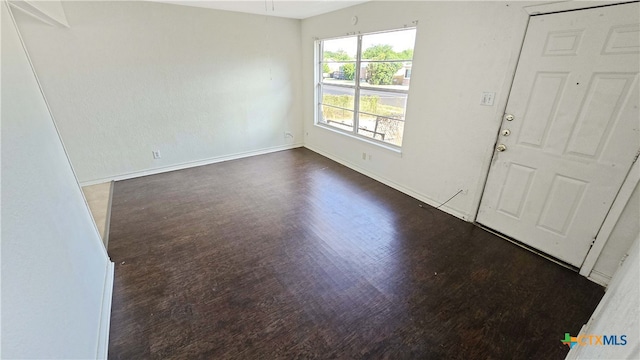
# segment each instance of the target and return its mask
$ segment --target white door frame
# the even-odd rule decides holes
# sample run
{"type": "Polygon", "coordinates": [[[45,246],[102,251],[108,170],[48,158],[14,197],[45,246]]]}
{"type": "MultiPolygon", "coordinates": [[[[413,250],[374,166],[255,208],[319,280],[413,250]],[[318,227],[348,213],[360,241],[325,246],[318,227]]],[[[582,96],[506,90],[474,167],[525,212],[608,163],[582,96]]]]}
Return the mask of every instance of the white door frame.
{"type": "MultiPolygon", "coordinates": [[[[581,275],[588,277],[593,269],[621,214],[624,208],[631,198],[634,189],[640,181],[640,166],[636,155],[636,161],[632,164],[628,174],[615,198],[613,203],[603,222],[597,235],[579,271],[581,275]]],[[[637,2],[637,0],[619,0],[615,1],[562,1],[532,5],[523,7],[523,9],[529,16],[584,9],[605,6],[637,2]]],[[[477,206],[473,215],[473,221],[476,223],[479,210],[491,167],[496,152],[494,151],[492,155],[491,160],[485,163],[484,176],[484,182],[481,193],[477,200],[477,206]]],[[[503,111],[499,114],[501,125],[508,101],[508,96],[511,94],[507,94],[506,99],[502,105],[504,105],[503,111]]],[[[516,66],[511,74],[511,82],[509,89],[511,88],[517,69],[517,62],[516,66]]],[[[523,47],[526,36],[526,32],[522,40],[521,47],[523,47]]],[[[496,145],[500,135],[498,131],[496,134],[496,145]]]]}
{"type": "Polygon", "coordinates": [[[615,227],[624,209],[630,200],[634,190],[640,181],[640,165],[636,158],[615,199],[591,247],[580,269],[580,274],[588,278],[595,265],[598,258],[615,227]]]}

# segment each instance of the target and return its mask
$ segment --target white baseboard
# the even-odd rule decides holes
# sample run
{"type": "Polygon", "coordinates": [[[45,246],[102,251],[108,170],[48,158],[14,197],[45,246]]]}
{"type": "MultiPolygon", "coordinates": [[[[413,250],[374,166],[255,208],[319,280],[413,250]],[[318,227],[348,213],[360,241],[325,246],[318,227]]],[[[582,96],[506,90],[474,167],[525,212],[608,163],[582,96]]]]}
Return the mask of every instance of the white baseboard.
{"type": "Polygon", "coordinates": [[[105,183],[107,182],[124,180],[151,175],[201,166],[226,161],[259,155],[302,147],[303,143],[296,143],[294,144],[289,144],[255,150],[244,152],[225,155],[200,160],[162,167],[117,175],[110,177],[80,182],[81,187],[105,183]]]}
{"type": "Polygon", "coordinates": [[[611,276],[608,276],[593,269],[587,277],[590,280],[596,283],[605,287],[607,287],[609,283],[611,280],[611,276]]]}
{"type": "Polygon", "coordinates": [[[101,314],[100,319],[100,324],[98,336],[98,343],[96,355],[96,359],[107,359],[108,352],[109,338],[110,324],[112,301],[114,278],[114,272],[115,268],[113,262],[109,261],[106,269],[103,293],[101,314]]]}
{"type": "MultiPolygon", "coordinates": [[[[426,195],[386,178],[370,172],[353,163],[345,160],[335,155],[308,145],[303,145],[308,149],[337,162],[373,179],[393,188],[399,191],[415,198],[424,203],[434,207],[437,207],[442,204],[426,195]]],[[[468,222],[473,222],[468,213],[463,212],[447,205],[443,205],[438,209],[468,222]]]]}

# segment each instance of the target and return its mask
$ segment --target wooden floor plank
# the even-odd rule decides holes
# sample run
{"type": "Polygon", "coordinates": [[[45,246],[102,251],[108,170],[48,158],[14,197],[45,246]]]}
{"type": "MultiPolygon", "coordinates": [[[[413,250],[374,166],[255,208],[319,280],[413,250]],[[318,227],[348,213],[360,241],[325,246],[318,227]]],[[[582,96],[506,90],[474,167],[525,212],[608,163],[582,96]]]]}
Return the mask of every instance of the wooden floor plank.
{"type": "Polygon", "coordinates": [[[297,149],[118,182],[113,195],[109,253],[116,266],[109,353],[110,359],[273,359],[278,358],[363,359],[563,359],[569,349],[559,341],[566,331],[576,335],[603,296],[602,288],[573,272],[454,217],[429,207],[421,208],[418,201],[306,149],[297,149]]]}

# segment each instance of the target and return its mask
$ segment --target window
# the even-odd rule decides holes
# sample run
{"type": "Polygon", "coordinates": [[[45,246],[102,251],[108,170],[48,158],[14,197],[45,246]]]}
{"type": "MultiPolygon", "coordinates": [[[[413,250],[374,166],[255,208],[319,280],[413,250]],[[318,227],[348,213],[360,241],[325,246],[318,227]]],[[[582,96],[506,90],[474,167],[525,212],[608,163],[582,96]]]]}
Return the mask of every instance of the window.
{"type": "Polygon", "coordinates": [[[405,120],[406,107],[409,89],[416,29],[407,29],[317,41],[318,47],[316,97],[318,106],[316,120],[317,124],[377,141],[395,147],[401,147],[405,120]]]}

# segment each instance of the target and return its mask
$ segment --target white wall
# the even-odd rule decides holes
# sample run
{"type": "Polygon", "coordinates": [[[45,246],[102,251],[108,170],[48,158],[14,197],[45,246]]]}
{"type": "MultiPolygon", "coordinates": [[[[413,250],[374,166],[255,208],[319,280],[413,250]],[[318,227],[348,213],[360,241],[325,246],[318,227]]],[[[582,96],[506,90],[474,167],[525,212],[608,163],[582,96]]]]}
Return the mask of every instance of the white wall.
{"type": "Polygon", "coordinates": [[[372,2],[327,14],[302,20],[302,51],[304,91],[303,95],[305,146],[330,157],[430,204],[439,205],[460,190],[464,191],[441,209],[467,220],[474,220],[493,149],[525,30],[528,16],[523,10],[524,2],[394,2],[372,2]],[[313,39],[341,36],[351,32],[367,32],[411,26],[414,20],[418,21],[415,51],[402,152],[400,156],[388,150],[356,140],[314,125],[314,92],[313,82],[314,52],[313,39]],[[483,91],[497,92],[495,106],[479,106],[483,91]],[[371,160],[362,160],[362,152],[373,154],[371,160]],[[355,15],[359,20],[356,26],[352,25],[351,18],[355,15]]]}
{"type": "Polygon", "coordinates": [[[34,17],[40,21],[53,26],[61,26],[68,27],[67,19],[62,6],[62,0],[56,0],[38,1],[34,2],[29,0],[12,0],[11,5],[14,10],[23,11],[34,17]]]}
{"type": "Polygon", "coordinates": [[[45,14],[59,24],[64,26],[68,26],[68,24],[64,10],[62,6],[62,0],[33,1],[27,1],[23,1],[31,5],[41,12],[45,14]]]}
{"type": "Polygon", "coordinates": [[[39,89],[8,12],[6,2],[1,2],[2,11],[1,142],[1,220],[1,272],[2,294],[1,340],[2,358],[12,359],[25,358],[95,358],[104,347],[109,317],[111,266],[78,184],[39,89]]]}
{"type": "Polygon", "coordinates": [[[628,256],[614,276],[606,293],[586,325],[581,330],[580,335],[617,335],[619,340],[621,334],[627,335],[627,344],[623,346],[581,346],[577,345],[567,354],[567,359],[640,359],[640,299],[640,285],[639,281],[640,275],[640,238],[638,236],[632,246],[627,252],[628,256]]]}
{"type": "Polygon", "coordinates": [[[97,182],[184,164],[291,147],[302,143],[299,20],[285,19],[149,2],[81,2],[69,1],[63,3],[70,28],[53,28],[17,13],[17,22],[81,184],[97,182]],[[152,149],[161,151],[162,159],[152,159],[152,149]],[[293,133],[293,139],[284,137],[285,130],[293,133]]]}

